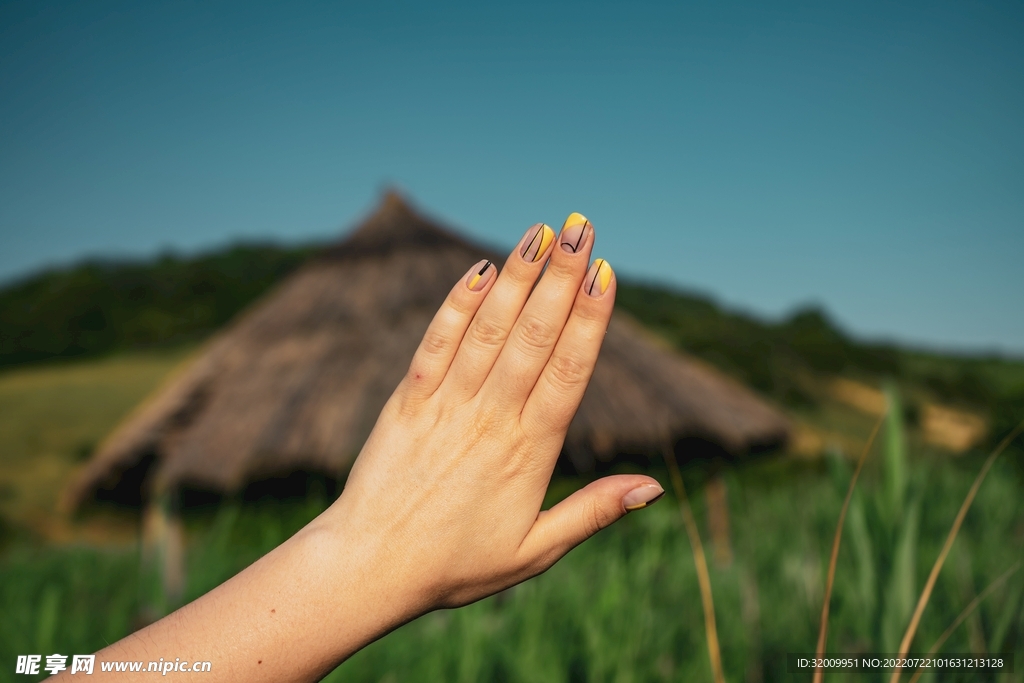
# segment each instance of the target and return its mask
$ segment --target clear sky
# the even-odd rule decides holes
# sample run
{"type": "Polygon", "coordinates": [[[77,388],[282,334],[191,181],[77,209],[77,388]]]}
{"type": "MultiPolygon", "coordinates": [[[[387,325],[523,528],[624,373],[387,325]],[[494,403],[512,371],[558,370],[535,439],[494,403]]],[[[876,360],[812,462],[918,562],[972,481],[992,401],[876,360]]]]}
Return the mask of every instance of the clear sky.
{"type": "Polygon", "coordinates": [[[936,348],[1024,350],[1024,4],[1014,3],[707,3],[653,2],[517,3],[277,3],[273,2],[0,2],[0,281],[88,256],[146,256],[168,247],[187,252],[245,239],[309,240],[338,234],[369,209],[386,185],[397,185],[429,212],[491,243],[509,246],[537,219],[557,226],[571,210],[586,213],[598,228],[598,251],[623,275],[707,291],[731,306],[776,317],[810,301],[824,305],[845,328],[861,337],[897,339],[936,348]]]}

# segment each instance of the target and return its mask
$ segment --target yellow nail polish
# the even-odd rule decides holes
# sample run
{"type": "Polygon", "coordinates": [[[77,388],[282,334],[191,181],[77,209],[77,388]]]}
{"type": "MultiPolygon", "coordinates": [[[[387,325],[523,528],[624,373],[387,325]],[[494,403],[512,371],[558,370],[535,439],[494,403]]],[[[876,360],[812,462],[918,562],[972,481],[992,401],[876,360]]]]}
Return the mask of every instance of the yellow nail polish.
{"type": "Polygon", "coordinates": [[[546,252],[548,248],[555,238],[555,233],[552,228],[545,224],[542,230],[541,244],[533,261],[539,260],[546,252]]]}
{"type": "Polygon", "coordinates": [[[555,234],[552,228],[545,224],[540,224],[539,228],[528,240],[525,244],[521,253],[523,258],[529,262],[537,262],[544,256],[548,248],[555,238],[555,234]]]}
{"type": "Polygon", "coordinates": [[[600,296],[607,290],[611,280],[613,272],[611,267],[606,260],[598,258],[594,261],[587,276],[585,285],[587,293],[592,296],[600,296]]]}
{"type": "Polygon", "coordinates": [[[563,227],[570,227],[576,225],[580,225],[585,224],[589,220],[584,216],[577,212],[573,212],[568,216],[563,225],[563,227]]]}
{"type": "Polygon", "coordinates": [[[580,213],[572,212],[565,221],[562,229],[560,243],[564,251],[571,253],[577,253],[585,242],[588,227],[590,224],[588,219],[580,213]]]}
{"type": "Polygon", "coordinates": [[[487,260],[483,260],[476,265],[471,272],[467,284],[468,288],[473,291],[477,291],[483,288],[490,279],[492,274],[491,270],[491,261],[487,260]]]}

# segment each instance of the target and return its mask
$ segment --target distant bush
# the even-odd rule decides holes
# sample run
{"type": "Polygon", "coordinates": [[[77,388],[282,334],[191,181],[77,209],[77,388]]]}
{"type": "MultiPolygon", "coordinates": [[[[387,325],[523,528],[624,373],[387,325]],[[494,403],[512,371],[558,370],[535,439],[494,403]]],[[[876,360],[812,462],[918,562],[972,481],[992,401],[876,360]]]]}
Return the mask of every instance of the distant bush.
{"type": "Polygon", "coordinates": [[[0,290],[0,367],[54,358],[101,354],[120,349],[147,347],[200,338],[214,331],[308,257],[311,247],[284,248],[272,245],[244,245],[193,258],[165,255],[149,262],[88,262],[73,267],[43,272],[0,290]]]}
{"type": "Polygon", "coordinates": [[[798,371],[900,375],[902,370],[900,353],[897,348],[887,345],[856,342],[840,331],[821,309],[813,308],[802,309],[780,323],[769,323],[748,315],[723,310],[708,299],[685,293],[644,285],[619,284],[617,303],[677,346],[728,370],[745,382],[788,403],[801,403],[809,400],[797,378],[798,371]]]}

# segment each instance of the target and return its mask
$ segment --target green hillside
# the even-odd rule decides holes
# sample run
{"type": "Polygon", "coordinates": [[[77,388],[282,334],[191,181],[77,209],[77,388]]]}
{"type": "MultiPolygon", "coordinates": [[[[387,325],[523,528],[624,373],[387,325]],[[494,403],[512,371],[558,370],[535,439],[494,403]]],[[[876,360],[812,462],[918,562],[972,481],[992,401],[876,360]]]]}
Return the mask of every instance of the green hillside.
{"type": "Polygon", "coordinates": [[[253,244],[241,245],[193,257],[166,255],[144,262],[92,261],[69,267],[44,271],[0,289],[0,368],[48,359],[98,355],[115,351],[168,345],[199,339],[211,333],[309,256],[313,248],[253,244]]]}
{"type": "Polygon", "coordinates": [[[918,402],[928,399],[981,412],[991,418],[990,440],[1009,431],[1024,415],[1024,360],[993,355],[954,355],[904,348],[894,345],[859,342],[840,330],[821,309],[805,309],[778,323],[769,323],[748,315],[726,311],[709,299],[656,286],[624,284],[619,287],[617,303],[677,347],[702,358],[787,406],[798,408],[820,404],[819,378],[840,375],[875,384],[887,379],[899,383],[908,397],[908,420],[915,422],[918,402]]]}
{"type": "MultiPolygon", "coordinates": [[[[316,246],[289,247],[261,244],[236,246],[192,257],[166,255],[147,261],[95,261],[42,272],[0,289],[0,369],[60,358],[100,356],[111,352],[176,346],[197,341],[210,334],[316,251],[316,246]]],[[[812,406],[819,401],[817,377],[841,375],[876,384],[882,379],[894,379],[907,386],[912,419],[916,396],[984,412],[992,418],[992,434],[1004,433],[1024,411],[1024,360],[944,355],[855,340],[836,326],[822,310],[805,309],[778,323],[724,309],[708,297],[652,285],[622,283],[617,304],[676,346],[717,366],[780,403],[795,408],[812,406]]]]}

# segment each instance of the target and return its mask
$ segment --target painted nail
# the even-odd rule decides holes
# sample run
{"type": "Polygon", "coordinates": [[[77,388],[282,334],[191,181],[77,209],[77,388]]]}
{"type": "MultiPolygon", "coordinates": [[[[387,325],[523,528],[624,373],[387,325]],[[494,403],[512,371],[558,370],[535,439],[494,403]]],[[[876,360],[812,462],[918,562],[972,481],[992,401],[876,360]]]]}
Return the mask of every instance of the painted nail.
{"type": "Polygon", "coordinates": [[[537,262],[542,258],[553,241],[555,236],[554,230],[547,225],[542,223],[538,223],[529,229],[523,239],[520,252],[523,259],[529,262],[537,262]]]}
{"type": "Polygon", "coordinates": [[[606,260],[600,258],[595,260],[588,271],[584,281],[585,291],[590,295],[596,297],[602,295],[607,289],[612,278],[613,270],[606,260]]]}
{"type": "Polygon", "coordinates": [[[481,290],[490,280],[496,271],[492,266],[492,262],[485,259],[474,266],[467,278],[467,285],[470,290],[475,291],[481,290]]]}
{"type": "Polygon", "coordinates": [[[575,212],[570,214],[563,225],[560,241],[562,249],[570,253],[577,253],[586,240],[587,229],[593,227],[587,218],[581,214],[575,212]]]}
{"type": "Polygon", "coordinates": [[[650,506],[664,495],[664,490],[660,485],[654,484],[647,484],[634,489],[627,493],[622,500],[622,505],[627,512],[638,510],[650,506]]]}

